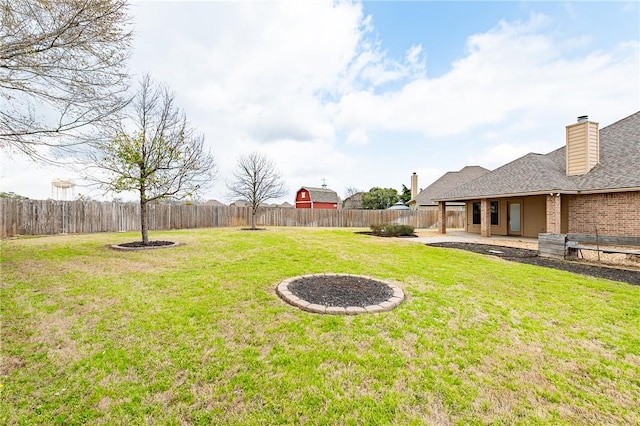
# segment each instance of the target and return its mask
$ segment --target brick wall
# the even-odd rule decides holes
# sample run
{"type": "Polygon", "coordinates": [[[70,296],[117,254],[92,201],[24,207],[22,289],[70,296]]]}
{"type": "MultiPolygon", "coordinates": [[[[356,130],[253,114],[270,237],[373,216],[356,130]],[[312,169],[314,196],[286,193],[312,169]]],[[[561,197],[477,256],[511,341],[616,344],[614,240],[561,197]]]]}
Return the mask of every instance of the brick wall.
{"type": "Polygon", "coordinates": [[[481,237],[491,237],[491,223],[490,208],[490,204],[489,199],[481,199],[481,222],[480,226],[481,230],[481,237]]]}
{"type": "Polygon", "coordinates": [[[598,234],[621,236],[640,236],[640,192],[627,192],[604,194],[577,195],[568,197],[569,206],[568,211],[568,227],[570,233],[583,233],[594,234],[597,226],[598,234]]]}
{"type": "Polygon", "coordinates": [[[438,232],[442,234],[446,234],[446,203],[444,202],[438,202],[437,219],[438,232]]]}
{"type": "Polygon", "coordinates": [[[561,200],[560,196],[548,195],[546,197],[546,232],[548,233],[557,234],[561,233],[561,200]]]}

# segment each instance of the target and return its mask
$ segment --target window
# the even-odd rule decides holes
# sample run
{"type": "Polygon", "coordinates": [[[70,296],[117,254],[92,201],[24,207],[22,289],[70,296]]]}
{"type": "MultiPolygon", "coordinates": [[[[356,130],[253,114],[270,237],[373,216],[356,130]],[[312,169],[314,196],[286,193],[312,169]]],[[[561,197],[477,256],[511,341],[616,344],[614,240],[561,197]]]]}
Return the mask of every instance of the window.
{"type": "Polygon", "coordinates": [[[479,202],[473,202],[472,205],[472,224],[477,225],[481,223],[481,209],[480,207],[481,203],[479,202]]]}
{"type": "Polygon", "coordinates": [[[301,198],[304,199],[306,198],[306,192],[302,191],[304,192],[301,192],[301,198]]]}
{"type": "Polygon", "coordinates": [[[499,201],[491,201],[490,205],[491,221],[491,225],[498,225],[499,223],[499,201]]]}
{"type": "MultiPolygon", "coordinates": [[[[499,201],[490,201],[490,219],[491,225],[499,225],[499,201]]],[[[472,223],[475,225],[479,225],[481,222],[481,202],[472,202],[472,223]]]]}

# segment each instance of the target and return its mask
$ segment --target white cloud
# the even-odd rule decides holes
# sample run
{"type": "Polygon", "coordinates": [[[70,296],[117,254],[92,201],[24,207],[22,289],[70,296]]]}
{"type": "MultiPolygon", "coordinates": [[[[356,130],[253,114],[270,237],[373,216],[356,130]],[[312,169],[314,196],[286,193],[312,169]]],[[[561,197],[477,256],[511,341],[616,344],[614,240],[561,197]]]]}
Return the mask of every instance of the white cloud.
{"type": "Polygon", "coordinates": [[[450,72],[437,79],[420,78],[407,84],[399,91],[375,94],[370,91],[362,91],[345,95],[336,106],[337,123],[345,128],[356,127],[367,129],[418,131],[429,137],[447,137],[464,134],[484,125],[501,122],[514,113],[529,111],[533,114],[552,110],[556,115],[574,115],[576,108],[588,108],[607,117],[612,110],[619,116],[620,111],[633,112],[637,107],[639,84],[636,75],[638,68],[638,43],[632,42],[619,45],[615,51],[607,53],[596,51],[585,57],[566,58],[562,49],[571,48],[571,43],[565,44],[542,31],[547,21],[544,17],[533,15],[529,21],[512,23],[502,22],[494,29],[488,32],[471,36],[468,41],[468,55],[454,63],[450,72]]]}
{"type": "MultiPolygon", "coordinates": [[[[368,51],[361,43],[371,21],[363,16],[360,4],[321,2],[307,2],[251,3],[213,3],[180,5],[146,4],[139,11],[140,37],[139,54],[134,57],[134,68],[149,67],[157,77],[178,92],[178,102],[183,104],[190,119],[204,133],[221,165],[221,176],[231,170],[238,155],[254,150],[270,152],[278,165],[290,172],[289,179],[296,179],[299,169],[287,166],[293,157],[304,158],[311,154],[317,165],[319,158],[334,162],[342,156],[334,148],[335,128],[322,100],[349,90],[359,75],[349,73],[356,57],[370,57],[363,66],[375,59],[377,53],[368,51]],[[172,15],[172,25],[166,29],[165,13],[172,15]],[[198,28],[208,28],[194,36],[193,31],[198,28]],[[163,52],[158,52],[157,45],[163,45],[163,52]]],[[[225,191],[222,179],[214,187],[212,196],[222,197],[225,191]]],[[[318,180],[323,177],[312,176],[320,170],[305,167],[308,178],[318,180]]]]}
{"type": "Polygon", "coordinates": [[[420,55],[422,51],[422,45],[420,44],[416,44],[418,45],[413,45],[407,52],[406,58],[408,63],[414,64],[418,64],[421,60],[420,55]]]}
{"type": "Polygon", "coordinates": [[[368,145],[370,141],[367,133],[360,129],[354,129],[349,135],[346,140],[347,145],[363,146],[368,145]]]}
{"type": "Polygon", "coordinates": [[[468,157],[467,164],[480,165],[491,170],[499,167],[532,151],[526,146],[516,145],[509,143],[501,143],[487,147],[480,155],[472,155],[468,157]]]}
{"type": "MultiPolygon", "coordinates": [[[[363,14],[362,5],[345,2],[315,1],[311,2],[236,2],[138,3],[131,6],[136,18],[136,37],[131,67],[136,75],[148,72],[177,92],[177,102],[206,139],[220,165],[221,179],[205,194],[205,198],[226,199],[224,180],[234,168],[238,155],[260,150],[274,160],[282,172],[291,192],[286,200],[292,202],[293,192],[303,185],[319,186],[325,177],[328,185],[340,193],[349,186],[367,190],[373,186],[394,187],[409,185],[411,172],[418,172],[422,188],[448,171],[472,164],[493,168],[530,151],[546,153],[564,143],[564,127],[584,113],[604,126],[637,110],[640,91],[638,41],[623,41],[610,51],[597,50],[590,35],[564,37],[550,28],[554,21],[542,15],[533,15],[522,21],[497,23],[493,29],[468,36],[466,50],[444,76],[427,78],[424,52],[431,49],[417,40],[398,62],[388,57],[383,40],[375,40],[375,20],[363,14]]],[[[3,158],[1,190],[23,189],[28,197],[37,175],[39,194],[48,193],[54,173],[40,176],[23,167],[9,167],[3,158]]]]}

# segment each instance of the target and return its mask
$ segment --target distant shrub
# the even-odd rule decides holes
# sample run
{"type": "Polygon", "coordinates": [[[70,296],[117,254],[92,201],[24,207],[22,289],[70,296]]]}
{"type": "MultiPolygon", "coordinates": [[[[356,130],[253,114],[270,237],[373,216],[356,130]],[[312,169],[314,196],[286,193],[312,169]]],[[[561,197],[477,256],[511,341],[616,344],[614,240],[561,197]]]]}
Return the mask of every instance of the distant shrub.
{"type": "Polygon", "coordinates": [[[383,224],[374,224],[370,225],[370,227],[371,230],[373,235],[380,236],[383,234],[383,228],[387,225],[383,224]]]}
{"type": "Polygon", "coordinates": [[[373,235],[380,236],[391,237],[408,236],[412,236],[414,233],[414,227],[408,225],[396,224],[374,224],[370,226],[373,235]]]}

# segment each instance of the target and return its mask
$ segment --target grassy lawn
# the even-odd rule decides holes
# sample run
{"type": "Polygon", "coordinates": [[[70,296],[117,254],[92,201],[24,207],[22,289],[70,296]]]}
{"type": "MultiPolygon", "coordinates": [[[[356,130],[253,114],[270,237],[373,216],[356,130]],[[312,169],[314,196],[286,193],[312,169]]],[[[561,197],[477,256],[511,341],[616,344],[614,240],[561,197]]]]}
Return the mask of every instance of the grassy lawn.
{"type": "Polygon", "coordinates": [[[179,241],[186,244],[177,248],[136,252],[114,252],[105,245],[140,239],[138,234],[104,234],[21,239],[2,242],[2,376],[0,424],[400,424],[640,424],[640,288],[629,285],[462,252],[428,247],[410,241],[373,238],[345,230],[274,228],[258,232],[223,229],[151,233],[151,238],[179,241]],[[396,282],[408,294],[405,302],[389,313],[354,316],[325,316],[301,312],[276,297],[275,286],[285,277],[326,272],[361,274],[396,282]]]}

